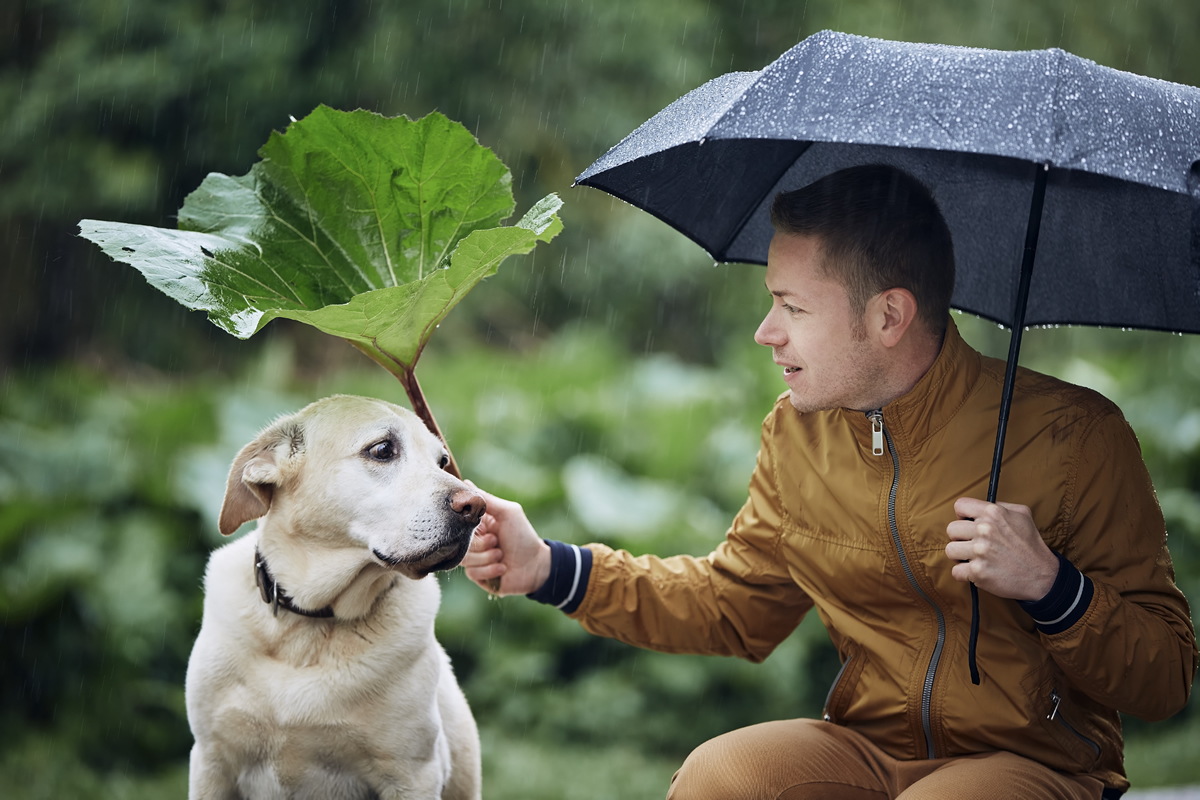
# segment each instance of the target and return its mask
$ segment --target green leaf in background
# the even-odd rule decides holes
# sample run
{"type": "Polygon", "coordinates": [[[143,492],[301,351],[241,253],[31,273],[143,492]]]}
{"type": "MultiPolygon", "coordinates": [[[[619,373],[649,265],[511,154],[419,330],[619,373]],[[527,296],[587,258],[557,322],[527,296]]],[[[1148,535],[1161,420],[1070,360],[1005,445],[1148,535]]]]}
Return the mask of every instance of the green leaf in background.
{"type": "Polygon", "coordinates": [[[526,253],[562,229],[556,213],[562,202],[555,194],[541,200],[515,227],[495,227],[513,211],[510,171],[461,125],[436,112],[416,121],[364,111],[340,112],[321,105],[312,114],[271,137],[258,153],[263,158],[243,177],[210,174],[180,209],[179,230],[92,220],[80,222],[80,235],[100,246],[110,257],[139,269],[150,283],[187,307],[207,311],[212,322],[241,339],[250,337],[276,316],[294,319],[347,339],[396,374],[410,373],[436,325],[463,296],[511,254],[526,253]]]}

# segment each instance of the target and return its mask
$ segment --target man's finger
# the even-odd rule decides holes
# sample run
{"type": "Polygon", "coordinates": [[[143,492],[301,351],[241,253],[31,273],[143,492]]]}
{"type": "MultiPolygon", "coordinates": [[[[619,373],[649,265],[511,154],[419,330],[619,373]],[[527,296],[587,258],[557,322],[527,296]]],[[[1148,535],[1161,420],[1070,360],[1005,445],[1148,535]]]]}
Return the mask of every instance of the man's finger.
{"type": "Polygon", "coordinates": [[[975,538],[978,534],[978,523],[972,520],[959,520],[947,524],[947,535],[953,540],[961,541],[975,538]]]}
{"type": "Polygon", "coordinates": [[[513,502],[496,496],[478,487],[473,487],[478,491],[485,501],[489,510],[493,509],[498,512],[497,516],[503,516],[508,514],[511,509],[519,505],[513,502]]]}
{"type": "Polygon", "coordinates": [[[1028,518],[1032,520],[1032,513],[1029,507],[1024,505],[1004,502],[997,502],[996,505],[1005,510],[1028,518]]]}
{"type": "Polygon", "coordinates": [[[479,550],[473,550],[469,549],[462,562],[465,567],[472,567],[485,565],[495,563],[503,560],[503,552],[497,548],[493,547],[479,550]]]}
{"type": "Polygon", "coordinates": [[[973,542],[952,542],[946,546],[945,550],[947,557],[956,562],[966,562],[978,556],[974,549],[973,542]]]}
{"type": "Polygon", "coordinates": [[[961,582],[971,582],[974,576],[971,564],[967,562],[963,562],[955,565],[951,571],[952,577],[961,582]]]}
{"type": "Polygon", "coordinates": [[[474,582],[482,584],[488,580],[501,577],[507,570],[504,564],[498,562],[481,566],[466,567],[465,571],[468,577],[474,582]]]}
{"type": "Polygon", "coordinates": [[[488,533],[477,533],[473,536],[469,546],[469,552],[474,552],[476,553],[497,548],[497,538],[494,534],[488,533]]]}
{"type": "Polygon", "coordinates": [[[993,504],[989,503],[985,500],[968,497],[960,497],[954,504],[955,513],[961,518],[969,518],[973,519],[984,515],[993,504]]]}

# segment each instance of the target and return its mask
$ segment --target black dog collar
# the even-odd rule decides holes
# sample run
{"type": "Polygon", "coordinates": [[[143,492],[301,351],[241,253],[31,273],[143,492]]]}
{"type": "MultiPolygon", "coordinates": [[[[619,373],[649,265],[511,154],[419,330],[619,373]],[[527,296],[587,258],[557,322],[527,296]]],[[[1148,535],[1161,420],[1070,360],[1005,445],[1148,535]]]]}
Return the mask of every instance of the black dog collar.
{"type": "Polygon", "coordinates": [[[263,602],[272,606],[272,615],[277,616],[280,608],[296,614],[312,618],[330,618],[335,615],[331,605],[315,610],[302,609],[294,604],[291,599],[279,586],[272,576],[267,566],[265,559],[256,546],[255,553],[255,572],[256,582],[263,602]]]}

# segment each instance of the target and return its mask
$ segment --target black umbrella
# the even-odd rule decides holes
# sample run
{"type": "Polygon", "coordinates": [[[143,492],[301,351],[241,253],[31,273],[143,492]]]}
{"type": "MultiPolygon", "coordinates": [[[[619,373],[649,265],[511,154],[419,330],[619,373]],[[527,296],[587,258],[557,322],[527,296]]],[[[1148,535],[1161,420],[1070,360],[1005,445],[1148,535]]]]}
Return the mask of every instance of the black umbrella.
{"type": "MultiPolygon", "coordinates": [[[[796,189],[839,169],[860,164],[885,163],[912,173],[931,189],[953,234],[957,276],[952,306],[1007,325],[1012,331],[988,496],[995,502],[1021,334],[1026,325],[1077,324],[1200,333],[1200,90],[1107,68],[1057,49],[1015,52],[885,41],[825,31],[809,37],[761,71],[726,74],[685,95],[638,128],[582,173],[575,183],[599,188],[657,216],[701,245],[715,260],[765,264],[772,229],[768,212],[776,192],[796,189]]],[[[975,613],[970,640],[972,679],[978,683],[974,656],[978,619],[975,613]]]]}

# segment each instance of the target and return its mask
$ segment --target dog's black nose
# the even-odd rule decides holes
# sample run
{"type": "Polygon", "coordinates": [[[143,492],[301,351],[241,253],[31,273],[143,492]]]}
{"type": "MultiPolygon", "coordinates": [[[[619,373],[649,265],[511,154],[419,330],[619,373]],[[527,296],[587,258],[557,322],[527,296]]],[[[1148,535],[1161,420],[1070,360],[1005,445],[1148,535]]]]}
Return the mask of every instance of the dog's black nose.
{"type": "Polygon", "coordinates": [[[454,492],[449,499],[450,506],[453,512],[461,517],[463,522],[473,527],[477,525],[486,509],[486,503],[480,494],[469,489],[464,488],[454,492]]]}

